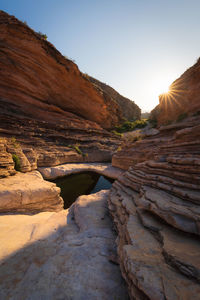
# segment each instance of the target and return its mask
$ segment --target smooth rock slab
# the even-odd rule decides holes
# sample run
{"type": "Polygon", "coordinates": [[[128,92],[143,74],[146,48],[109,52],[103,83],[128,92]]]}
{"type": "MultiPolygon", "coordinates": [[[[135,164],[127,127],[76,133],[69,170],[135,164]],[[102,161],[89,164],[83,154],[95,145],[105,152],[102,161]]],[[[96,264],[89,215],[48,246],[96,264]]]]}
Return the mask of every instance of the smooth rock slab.
{"type": "Polygon", "coordinates": [[[0,272],[0,299],[20,300],[24,299],[29,300],[92,300],[129,299],[127,293],[118,265],[112,263],[110,257],[115,256],[115,240],[116,236],[112,230],[112,223],[109,217],[106,202],[108,191],[103,191],[87,196],[80,196],[70,209],[57,212],[44,212],[34,215],[0,215],[0,255],[1,259],[0,272]]]}
{"type": "Polygon", "coordinates": [[[46,167],[38,168],[38,169],[41,173],[43,175],[44,179],[54,179],[68,175],[74,174],[82,172],[89,172],[87,171],[94,172],[106,176],[110,178],[117,179],[124,171],[118,168],[114,167],[112,167],[112,165],[108,163],[76,163],[74,164],[65,164],[53,167],[46,167]]]}
{"type": "Polygon", "coordinates": [[[55,211],[60,211],[63,207],[63,200],[60,196],[60,189],[53,183],[44,180],[41,174],[37,170],[29,173],[17,173],[16,175],[7,177],[0,180],[0,212],[22,212],[55,211]]]}

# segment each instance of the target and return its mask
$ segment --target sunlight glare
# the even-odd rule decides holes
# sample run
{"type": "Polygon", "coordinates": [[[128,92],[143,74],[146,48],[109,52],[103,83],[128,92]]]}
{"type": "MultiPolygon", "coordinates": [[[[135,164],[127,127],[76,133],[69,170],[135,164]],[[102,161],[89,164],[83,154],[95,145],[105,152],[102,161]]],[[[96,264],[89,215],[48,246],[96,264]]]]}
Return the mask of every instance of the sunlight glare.
{"type": "Polygon", "coordinates": [[[169,86],[171,82],[170,83],[167,81],[160,79],[157,83],[157,84],[155,88],[155,93],[157,93],[157,97],[158,96],[162,94],[168,94],[169,92],[169,86]]]}

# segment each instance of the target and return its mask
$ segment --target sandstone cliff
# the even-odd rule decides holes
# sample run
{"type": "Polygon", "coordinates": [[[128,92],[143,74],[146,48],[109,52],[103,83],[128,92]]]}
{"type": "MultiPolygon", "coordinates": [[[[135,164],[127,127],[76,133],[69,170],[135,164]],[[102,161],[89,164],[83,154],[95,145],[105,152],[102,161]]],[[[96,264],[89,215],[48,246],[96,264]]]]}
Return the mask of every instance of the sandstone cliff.
{"type": "Polygon", "coordinates": [[[170,87],[170,91],[166,94],[160,95],[159,99],[158,116],[158,123],[163,124],[178,120],[183,118],[190,114],[200,113],[200,92],[199,94],[200,88],[200,58],[194,65],[183,73],[178,79],[174,81],[170,87]]]}
{"type": "Polygon", "coordinates": [[[127,98],[122,96],[118,92],[108,85],[92,77],[85,74],[83,75],[91,82],[92,82],[95,87],[100,90],[101,93],[103,93],[104,97],[110,98],[114,100],[119,106],[121,110],[121,113],[124,119],[131,120],[140,119],[141,117],[141,110],[134,102],[127,98]]]}
{"type": "Polygon", "coordinates": [[[0,74],[1,78],[0,87],[0,145],[3,155],[0,161],[0,177],[15,173],[12,160],[13,154],[19,158],[21,171],[25,172],[33,170],[40,166],[51,166],[68,162],[109,161],[119,142],[115,136],[104,129],[112,127],[122,120],[121,107],[109,96],[96,89],[92,83],[86,79],[73,62],[67,59],[49,42],[22,22],[0,10],[0,74]]]}
{"type": "Polygon", "coordinates": [[[74,115],[96,122],[105,128],[109,128],[119,122],[121,116],[118,105],[111,99],[106,99],[94,88],[92,84],[83,77],[76,64],[62,56],[55,48],[52,44],[42,38],[42,37],[16,18],[1,11],[0,16],[1,54],[1,83],[0,92],[2,105],[5,104],[11,108],[15,112],[36,118],[56,122],[60,119],[67,118],[74,115]]]}
{"type": "Polygon", "coordinates": [[[122,273],[128,284],[131,299],[199,299],[200,289],[200,261],[199,257],[200,245],[199,239],[200,229],[200,116],[192,113],[199,108],[198,82],[194,77],[194,70],[198,70],[199,62],[185,73],[176,82],[184,81],[184,88],[187,93],[182,99],[178,94],[172,98],[165,98],[165,104],[161,101],[158,122],[164,122],[168,113],[172,119],[177,117],[179,113],[185,112],[185,118],[170,125],[159,127],[153,136],[151,135],[135,142],[126,142],[122,150],[113,155],[113,165],[127,170],[112,186],[108,202],[119,236],[117,243],[122,273]],[[192,94],[194,97],[191,101],[191,108],[188,100],[192,94]],[[183,108],[176,103],[184,103],[183,108]]]}

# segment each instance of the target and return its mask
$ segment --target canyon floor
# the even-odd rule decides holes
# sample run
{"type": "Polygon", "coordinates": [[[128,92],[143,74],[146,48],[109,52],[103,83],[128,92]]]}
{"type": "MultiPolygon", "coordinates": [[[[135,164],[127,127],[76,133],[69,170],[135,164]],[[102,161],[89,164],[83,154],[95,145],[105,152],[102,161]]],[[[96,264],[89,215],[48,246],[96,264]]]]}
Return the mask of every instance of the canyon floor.
{"type": "MultiPolygon", "coordinates": [[[[127,288],[120,271],[115,240],[117,238],[108,209],[107,200],[109,191],[101,191],[95,194],[80,196],[68,210],[62,210],[63,200],[59,196],[59,189],[52,183],[44,180],[38,171],[24,174],[18,174],[1,180],[0,192],[1,208],[5,202],[4,209],[7,213],[0,214],[0,242],[1,246],[0,253],[0,299],[67,299],[71,300],[98,299],[129,299],[127,288]],[[37,208],[38,213],[32,213],[37,208]],[[24,209],[25,213],[21,214],[24,209]]],[[[87,170],[92,170],[116,178],[122,173],[119,169],[113,167],[109,164],[83,164],[79,163],[41,169],[46,177],[55,177],[87,170]]]]}
{"type": "Polygon", "coordinates": [[[116,235],[112,229],[112,224],[107,207],[107,191],[102,191],[96,194],[88,196],[80,196],[70,209],[57,212],[44,212],[33,215],[11,214],[0,215],[1,262],[0,273],[0,299],[13,299],[17,300],[28,299],[67,299],[71,300],[98,299],[129,299],[125,283],[122,278],[119,266],[116,264],[117,258],[115,243],[116,235]]]}

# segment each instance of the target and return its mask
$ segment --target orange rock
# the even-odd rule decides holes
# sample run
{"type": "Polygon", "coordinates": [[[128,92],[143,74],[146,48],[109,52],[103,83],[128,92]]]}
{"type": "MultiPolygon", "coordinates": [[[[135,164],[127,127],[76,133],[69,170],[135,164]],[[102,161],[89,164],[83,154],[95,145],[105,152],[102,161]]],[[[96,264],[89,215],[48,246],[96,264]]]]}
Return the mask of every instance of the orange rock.
{"type": "Polygon", "coordinates": [[[200,58],[195,64],[183,73],[178,79],[174,81],[170,87],[170,93],[160,95],[159,99],[159,103],[158,110],[159,108],[158,117],[158,124],[164,124],[173,121],[180,120],[187,116],[187,115],[192,114],[200,113],[200,58]]]}
{"type": "Polygon", "coordinates": [[[200,245],[199,240],[200,228],[200,115],[196,113],[200,108],[199,96],[198,92],[199,88],[198,77],[200,60],[197,64],[184,73],[171,87],[182,83],[183,94],[181,99],[180,93],[171,98],[171,103],[169,96],[161,96],[160,105],[155,108],[152,114],[161,124],[171,119],[173,121],[179,118],[179,122],[161,126],[155,136],[148,136],[137,142],[126,141],[121,151],[116,152],[112,159],[113,166],[128,170],[114,182],[110,191],[108,203],[115,224],[118,231],[118,237],[117,242],[120,267],[129,289],[130,299],[198,299],[200,291],[199,285],[200,279],[200,261],[199,257],[200,245]]]}
{"type": "Polygon", "coordinates": [[[110,98],[108,102],[104,98],[82,74],[79,70],[76,64],[63,56],[52,44],[45,40],[38,34],[22,22],[2,11],[1,10],[0,15],[1,52],[0,67],[1,84],[0,91],[1,99],[14,106],[15,110],[34,118],[57,122],[61,119],[65,119],[74,114],[79,117],[96,122],[105,128],[109,128],[118,123],[121,119],[121,114],[119,106],[110,98]]]}

